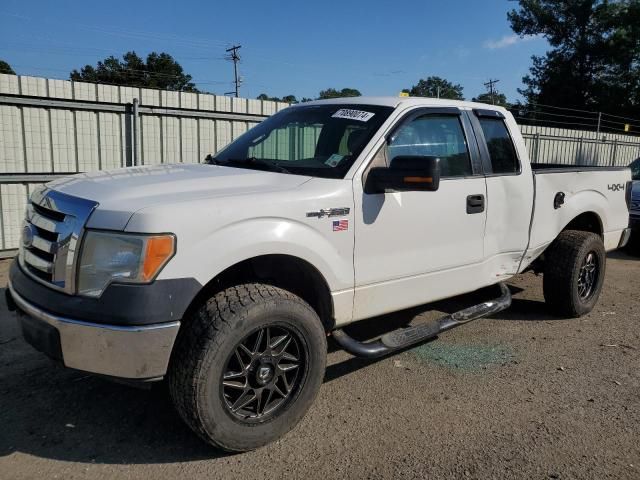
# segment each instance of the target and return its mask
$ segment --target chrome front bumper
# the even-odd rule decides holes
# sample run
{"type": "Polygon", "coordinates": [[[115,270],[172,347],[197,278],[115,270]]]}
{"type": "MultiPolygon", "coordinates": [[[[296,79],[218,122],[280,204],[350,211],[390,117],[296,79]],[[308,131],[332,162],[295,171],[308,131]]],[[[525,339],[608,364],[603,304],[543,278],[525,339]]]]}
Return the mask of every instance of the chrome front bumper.
{"type": "Polygon", "coordinates": [[[45,323],[58,330],[63,363],[66,367],[103,375],[134,380],[150,380],[159,379],[166,374],[171,353],[180,325],[179,321],[143,326],[119,326],[98,324],[69,319],[49,313],[30,303],[20,296],[9,281],[9,289],[16,306],[24,313],[38,321],[45,323]]]}

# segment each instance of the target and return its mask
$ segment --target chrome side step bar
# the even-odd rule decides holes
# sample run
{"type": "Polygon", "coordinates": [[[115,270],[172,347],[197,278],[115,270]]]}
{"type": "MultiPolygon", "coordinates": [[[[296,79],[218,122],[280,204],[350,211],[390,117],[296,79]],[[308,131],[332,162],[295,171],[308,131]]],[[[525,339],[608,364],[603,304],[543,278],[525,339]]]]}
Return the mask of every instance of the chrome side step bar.
{"type": "Polygon", "coordinates": [[[332,335],[336,342],[346,351],[357,357],[372,358],[377,358],[433,338],[443,332],[480,318],[482,318],[509,308],[511,304],[511,295],[509,289],[504,283],[499,283],[501,294],[497,299],[481,303],[432,321],[412,327],[395,330],[384,335],[379,339],[367,343],[358,341],[352,338],[341,329],[333,330],[332,335]]]}

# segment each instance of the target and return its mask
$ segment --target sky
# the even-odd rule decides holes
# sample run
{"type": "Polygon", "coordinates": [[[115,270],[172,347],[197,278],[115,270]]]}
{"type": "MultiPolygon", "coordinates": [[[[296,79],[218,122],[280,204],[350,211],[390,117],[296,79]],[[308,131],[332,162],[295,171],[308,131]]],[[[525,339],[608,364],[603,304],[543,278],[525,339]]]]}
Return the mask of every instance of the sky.
{"type": "Polygon", "coordinates": [[[531,56],[544,54],[549,44],[540,37],[518,38],[510,29],[506,14],[518,4],[505,0],[430,0],[394,2],[378,0],[306,1],[201,1],[179,2],[166,0],[144,1],[129,0],[89,1],[1,0],[0,5],[0,58],[8,62],[18,74],[67,79],[70,71],[112,55],[119,56],[132,49],[143,57],[152,51],[169,52],[193,78],[199,89],[219,94],[233,91],[233,64],[224,59],[225,49],[234,44],[242,45],[240,52],[241,96],[253,98],[264,92],[271,96],[317,97],[319,91],[326,88],[356,88],[366,95],[397,95],[404,88],[409,88],[421,78],[436,75],[463,86],[465,98],[470,99],[485,91],[484,83],[491,79],[500,79],[496,87],[512,101],[520,98],[517,91],[531,64],[531,56]]]}

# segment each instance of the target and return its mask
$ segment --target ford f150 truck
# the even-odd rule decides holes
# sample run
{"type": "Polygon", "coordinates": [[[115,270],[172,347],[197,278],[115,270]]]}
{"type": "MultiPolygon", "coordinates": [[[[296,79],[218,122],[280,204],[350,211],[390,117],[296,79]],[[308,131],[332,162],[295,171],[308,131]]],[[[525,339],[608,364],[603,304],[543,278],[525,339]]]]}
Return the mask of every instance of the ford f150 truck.
{"type": "Polygon", "coordinates": [[[28,204],[20,251],[11,268],[7,301],[18,311],[24,336],[33,346],[71,368],[132,381],[167,380],[173,401],[183,420],[208,443],[230,451],[244,451],[264,445],[289,431],[309,409],[324,379],[328,334],[350,354],[376,358],[437,336],[441,332],[508,307],[512,298],[503,281],[530,268],[543,274],[544,295],[550,309],[566,318],[584,315],[595,306],[605,277],[605,252],[623,246],[629,237],[630,169],[600,169],[530,164],[521,134],[512,116],[502,108],[479,104],[420,98],[352,98],[299,104],[283,110],[253,128],[203,164],[161,165],[82,174],[56,181],[33,193],[28,204]],[[355,340],[342,327],[357,321],[495,285],[495,298],[432,322],[401,328],[369,342],[355,340]]]}

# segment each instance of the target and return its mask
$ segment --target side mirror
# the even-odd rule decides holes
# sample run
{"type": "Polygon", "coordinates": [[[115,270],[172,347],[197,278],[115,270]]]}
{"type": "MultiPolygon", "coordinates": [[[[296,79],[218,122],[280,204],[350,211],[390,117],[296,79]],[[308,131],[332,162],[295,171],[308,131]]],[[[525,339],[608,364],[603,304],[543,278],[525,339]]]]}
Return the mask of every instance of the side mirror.
{"type": "Polygon", "coordinates": [[[380,167],[372,168],[368,174],[365,186],[365,193],[371,194],[380,193],[384,193],[388,191],[435,191],[439,189],[440,173],[440,159],[436,157],[426,156],[398,156],[393,159],[389,168],[380,167]]]}

